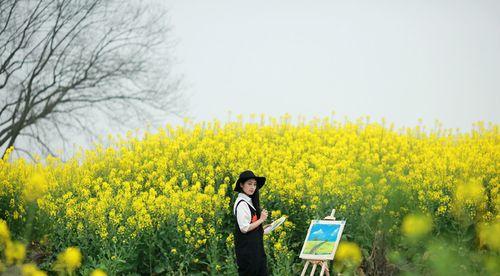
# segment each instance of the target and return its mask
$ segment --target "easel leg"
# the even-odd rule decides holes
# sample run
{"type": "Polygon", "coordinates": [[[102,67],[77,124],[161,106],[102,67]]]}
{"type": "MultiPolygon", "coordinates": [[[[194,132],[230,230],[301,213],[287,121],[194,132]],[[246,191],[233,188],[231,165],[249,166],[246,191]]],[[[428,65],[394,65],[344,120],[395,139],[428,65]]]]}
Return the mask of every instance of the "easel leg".
{"type": "Polygon", "coordinates": [[[322,276],[325,274],[327,275],[325,276],[330,276],[328,266],[328,261],[311,261],[307,260],[305,264],[301,274],[301,276],[305,276],[307,271],[307,269],[310,263],[314,264],[313,265],[311,273],[308,275],[313,276],[314,276],[315,271],[319,263],[321,266],[320,276],[322,276]]]}
{"type": "Polygon", "coordinates": [[[305,265],[302,271],[301,276],[305,276],[306,271],[310,262],[308,261],[306,261],[305,265]]]}
{"type": "Polygon", "coordinates": [[[310,274],[310,276],[314,276],[315,271],[317,266],[317,263],[314,263],[312,270],[310,274]]]}
{"type": "Polygon", "coordinates": [[[321,276],[323,276],[326,271],[326,275],[329,276],[330,274],[329,275],[328,263],[327,261],[323,261],[322,264],[322,269],[320,275],[321,276]]]}

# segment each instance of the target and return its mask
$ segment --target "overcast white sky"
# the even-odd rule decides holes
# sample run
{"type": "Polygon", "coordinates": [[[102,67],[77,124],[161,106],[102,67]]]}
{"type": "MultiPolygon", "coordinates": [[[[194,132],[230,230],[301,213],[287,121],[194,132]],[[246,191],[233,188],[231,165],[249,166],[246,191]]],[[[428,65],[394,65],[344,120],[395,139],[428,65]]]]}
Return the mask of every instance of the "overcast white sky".
{"type": "Polygon", "coordinates": [[[198,121],[216,118],[226,121],[230,110],[234,114],[264,113],[279,116],[287,112],[295,116],[300,114],[310,118],[314,116],[329,116],[334,110],[338,119],[348,118],[352,119],[369,114],[376,121],[383,117],[399,126],[414,126],[421,117],[425,125],[432,127],[436,118],[446,127],[468,129],[474,121],[500,122],[500,0],[403,1],[345,1],[218,1],[168,0],[164,2],[170,13],[171,34],[178,42],[173,53],[178,62],[174,67],[176,73],[183,74],[190,103],[190,115],[198,121]]]}

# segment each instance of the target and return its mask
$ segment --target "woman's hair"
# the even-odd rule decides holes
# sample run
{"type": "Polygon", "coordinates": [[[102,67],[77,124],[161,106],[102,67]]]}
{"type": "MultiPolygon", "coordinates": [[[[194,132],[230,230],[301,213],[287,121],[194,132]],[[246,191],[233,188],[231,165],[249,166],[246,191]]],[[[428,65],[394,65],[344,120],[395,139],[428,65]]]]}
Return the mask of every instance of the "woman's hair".
{"type": "Polygon", "coordinates": [[[256,210],[257,216],[260,217],[261,211],[260,206],[259,189],[256,189],[254,193],[250,196],[253,205],[256,210]]]}

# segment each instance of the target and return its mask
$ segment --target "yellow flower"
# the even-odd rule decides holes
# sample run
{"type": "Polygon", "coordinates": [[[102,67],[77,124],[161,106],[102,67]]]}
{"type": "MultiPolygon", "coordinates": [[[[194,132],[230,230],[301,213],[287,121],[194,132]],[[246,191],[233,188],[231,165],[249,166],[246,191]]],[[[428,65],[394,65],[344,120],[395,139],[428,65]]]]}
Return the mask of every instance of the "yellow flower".
{"type": "Polygon", "coordinates": [[[476,178],[475,179],[471,179],[468,183],[462,182],[457,185],[455,193],[455,198],[459,204],[471,204],[476,205],[484,201],[484,188],[481,183],[480,179],[476,178]]]}
{"type": "Polygon", "coordinates": [[[483,213],[486,207],[487,197],[485,193],[485,189],[480,178],[472,178],[467,181],[460,180],[456,187],[454,195],[454,200],[452,203],[451,209],[456,218],[460,221],[464,221],[465,220],[468,224],[480,217],[483,213]]]}
{"type": "Polygon", "coordinates": [[[442,205],[443,206],[439,206],[437,210],[437,214],[442,215],[446,213],[447,207],[442,205]]]}
{"type": "Polygon", "coordinates": [[[487,224],[483,223],[479,225],[479,239],[481,246],[487,245],[489,247],[494,250],[499,251],[500,251],[500,220],[497,220],[497,221],[491,224],[487,224]]]}
{"type": "Polygon", "coordinates": [[[177,253],[177,249],[176,248],[172,248],[171,251],[172,254],[176,254],[177,253]]]}
{"type": "Polygon", "coordinates": [[[16,241],[13,242],[9,240],[6,242],[5,253],[6,261],[8,265],[13,264],[20,264],[24,260],[26,253],[25,245],[21,243],[16,241]]]}
{"type": "Polygon", "coordinates": [[[271,217],[274,218],[276,218],[280,216],[281,215],[281,211],[279,210],[273,210],[271,213],[271,217]]]}
{"type": "Polygon", "coordinates": [[[335,254],[335,262],[337,267],[344,267],[352,269],[357,267],[361,264],[362,258],[362,254],[360,249],[357,244],[352,242],[342,241],[339,245],[335,254]]]}
{"type": "Polygon", "coordinates": [[[22,275],[25,276],[46,276],[47,274],[47,273],[40,270],[38,268],[35,264],[29,263],[30,264],[26,264],[22,265],[21,270],[22,275]]]}
{"type": "Polygon", "coordinates": [[[281,243],[280,242],[276,242],[274,245],[274,249],[277,251],[281,251],[282,249],[283,248],[281,243]]]}
{"type": "Polygon", "coordinates": [[[82,256],[80,250],[76,247],[68,247],[64,252],[58,255],[57,260],[56,269],[62,269],[68,271],[73,271],[77,268],[81,266],[82,256]]]}
{"type": "Polygon", "coordinates": [[[421,214],[411,214],[404,217],[401,229],[404,235],[410,238],[414,239],[419,238],[429,233],[432,229],[432,218],[429,216],[421,214]]]}
{"type": "Polygon", "coordinates": [[[199,239],[197,242],[199,245],[200,246],[205,244],[206,243],[206,239],[199,239]]]}
{"type": "Polygon", "coordinates": [[[10,241],[10,232],[8,227],[6,221],[0,219],[0,244],[2,243],[6,243],[9,239],[10,241]]]}
{"type": "Polygon", "coordinates": [[[24,191],[23,191],[25,199],[28,201],[34,201],[39,198],[46,192],[47,188],[47,182],[45,177],[42,173],[38,172],[31,176],[26,183],[24,191]]]}
{"type": "Polygon", "coordinates": [[[107,275],[103,270],[99,269],[95,269],[95,270],[91,272],[90,276],[107,276],[107,275]]]}

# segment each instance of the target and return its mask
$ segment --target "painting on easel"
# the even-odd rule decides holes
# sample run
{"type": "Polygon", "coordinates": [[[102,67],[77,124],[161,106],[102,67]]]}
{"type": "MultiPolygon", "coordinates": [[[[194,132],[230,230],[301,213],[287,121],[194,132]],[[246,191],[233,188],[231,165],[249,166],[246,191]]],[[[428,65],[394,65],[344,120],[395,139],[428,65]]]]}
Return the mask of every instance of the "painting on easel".
{"type": "Polygon", "coordinates": [[[300,258],[314,260],[333,260],[339,242],[345,225],[345,221],[319,220],[312,220],[304,243],[300,254],[300,258]]]}

